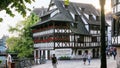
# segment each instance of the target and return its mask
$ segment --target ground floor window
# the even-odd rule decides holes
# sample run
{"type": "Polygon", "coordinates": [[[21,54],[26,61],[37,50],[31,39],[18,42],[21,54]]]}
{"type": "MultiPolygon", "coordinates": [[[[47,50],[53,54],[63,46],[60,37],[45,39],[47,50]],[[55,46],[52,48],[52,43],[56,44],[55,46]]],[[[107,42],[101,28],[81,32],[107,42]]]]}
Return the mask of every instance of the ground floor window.
{"type": "Polygon", "coordinates": [[[82,55],[82,51],[80,50],[78,50],[78,55],[82,55]]]}

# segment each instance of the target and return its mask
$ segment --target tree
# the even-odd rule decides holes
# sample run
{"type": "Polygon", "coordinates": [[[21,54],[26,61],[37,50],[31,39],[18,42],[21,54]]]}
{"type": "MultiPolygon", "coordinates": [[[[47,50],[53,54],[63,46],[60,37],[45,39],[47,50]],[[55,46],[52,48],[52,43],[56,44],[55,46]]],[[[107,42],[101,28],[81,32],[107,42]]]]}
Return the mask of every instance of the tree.
{"type": "Polygon", "coordinates": [[[20,23],[14,28],[15,27],[10,27],[9,31],[12,32],[18,32],[19,33],[18,37],[12,37],[8,39],[7,38],[7,43],[10,51],[17,52],[18,53],[18,57],[23,58],[23,57],[27,57],[31,55],[32,55],[33,51],[33,43],[32,36],[32,32],[30,27],[35,24],[35,23],[39,21],[39,17],[33,13],[28,17],[28,18],[23,21],[20,22],[22,23],[20,23]]]}
{"type": "MultiPolygon", "coordinates": [[[[13,17],[14,15],[14,14],[11,9],[13,8],[19,13],[24,16],[26,16],[26,11],[29,10],[30,10],[30,9],[26,7],[25,3],[27,3],[31,4],[34,0],[0,0],[0,11],[5,10],[7,14],[8,14],[13,17]]],[[[2,21],[2,18],[0,18],[0,21],[2,21]]]]}

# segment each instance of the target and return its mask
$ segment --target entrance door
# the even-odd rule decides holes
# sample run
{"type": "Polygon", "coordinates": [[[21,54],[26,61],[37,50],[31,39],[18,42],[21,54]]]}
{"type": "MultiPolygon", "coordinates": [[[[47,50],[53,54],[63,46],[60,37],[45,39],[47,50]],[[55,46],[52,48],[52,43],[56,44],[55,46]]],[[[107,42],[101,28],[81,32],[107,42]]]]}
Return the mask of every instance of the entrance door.
{"type": "Polygon", "coordinates": [[[95,49],[92,50],[93,56],[94,59],[95,57],[95,49]]]}
{"type": "Polygon", "coordinates": [[[99,58],[99,47],[97,50],[97,58],[99,58]]]}
{"type": "Polygon", "coordinates": [[[50,51],[49,49],[47,53],[49,54],[47,54],[48,56],[48,60],[50,60],[50,51]]]}

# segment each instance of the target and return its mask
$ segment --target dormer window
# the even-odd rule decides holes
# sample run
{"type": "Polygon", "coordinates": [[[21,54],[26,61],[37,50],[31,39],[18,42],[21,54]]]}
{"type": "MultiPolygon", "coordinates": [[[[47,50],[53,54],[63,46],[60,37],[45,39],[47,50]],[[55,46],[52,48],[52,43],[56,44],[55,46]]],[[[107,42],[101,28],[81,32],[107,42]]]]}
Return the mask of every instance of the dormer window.
{"type": "Polygon", "coordinates": [[[100,21],[100,17],[98,16],[96,16],[96,21],[100,21]]]}
{"type": "Polygon", "coordinates": [[[79,15],[75,15],[75,21],[78,21],[79,19],[79,15]]]}
{"type": "Polygon", "coordinates": [[[89,15],[89,20],[92,20],[92,15],[89,15]]]}
{"type": "Polygon", "coordinates": [[[89,15],[85,13],[84,14],[87,19],[89,19],[89,15]]]}
{"type": "Polygon", "coordinates": [[[81,8],[82,11],[86,10],[84,9],[86,8],[81,8]]]}
{"type": "Polygon", "coordinates": [[[75,15],[71,12],[70,13],[73,19],[75,19],[75,15]]]}

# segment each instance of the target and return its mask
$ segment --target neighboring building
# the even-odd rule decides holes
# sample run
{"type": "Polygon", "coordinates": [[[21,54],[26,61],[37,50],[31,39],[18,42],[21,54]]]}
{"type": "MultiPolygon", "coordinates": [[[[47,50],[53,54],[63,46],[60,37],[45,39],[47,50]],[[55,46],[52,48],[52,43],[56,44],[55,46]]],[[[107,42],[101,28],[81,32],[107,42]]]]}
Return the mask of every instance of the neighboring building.
{"type": "Polygon", "coordinates": [[[0,68],[1,68],[5,67],[6,61],[6,49],[7,51],[6,43],[6,39],[9,37],[7,36],[3,36],[0,40],[0,60],[3,62],[0,64],[0,68]]]}
{"type": "Polygon", "coordinates": [[[6,45],[6,39],[9,37],[7,36],[3,36],[0,40],[0,54],[6,53],[7,48],[6,45]]]}
{"type": "Polygon", "coordinates": [[[112,45],[117,48],[117,68],[120,68],[120,0],[111,0],[112,6],[112,11],[113,9],[112,13],[113,11],[113,15],[112,28],[112,45]]]}
{"type": "MultiPolygon", "coordinates": [[[[92,7],[94,6],[90,4],[86,4],[70,2],[69,6],[65,6],[63,1],[57,0],[51,0],[50,4],[46,13],[41,16],[41,21],[37,23],[37,24],[32,27],[34,43],[34,49],[35,47],[34,53],[34,57],[39,58],[41,58],[43,55],[46,59],[50,59],[51,55],[54,53],[55,53],[57,57],[64,56],[69,56],[72,58],[81,58],[83,53],[86,52],[88,53],[89,52],[91,53],[93,58],[98,58],[100,55],[100,15],[99,11],[94,8],[96,7],[92,7]]],[[[107,30],[108,24],[106,24],[106,43],[107,41],[107,30]]]]}

